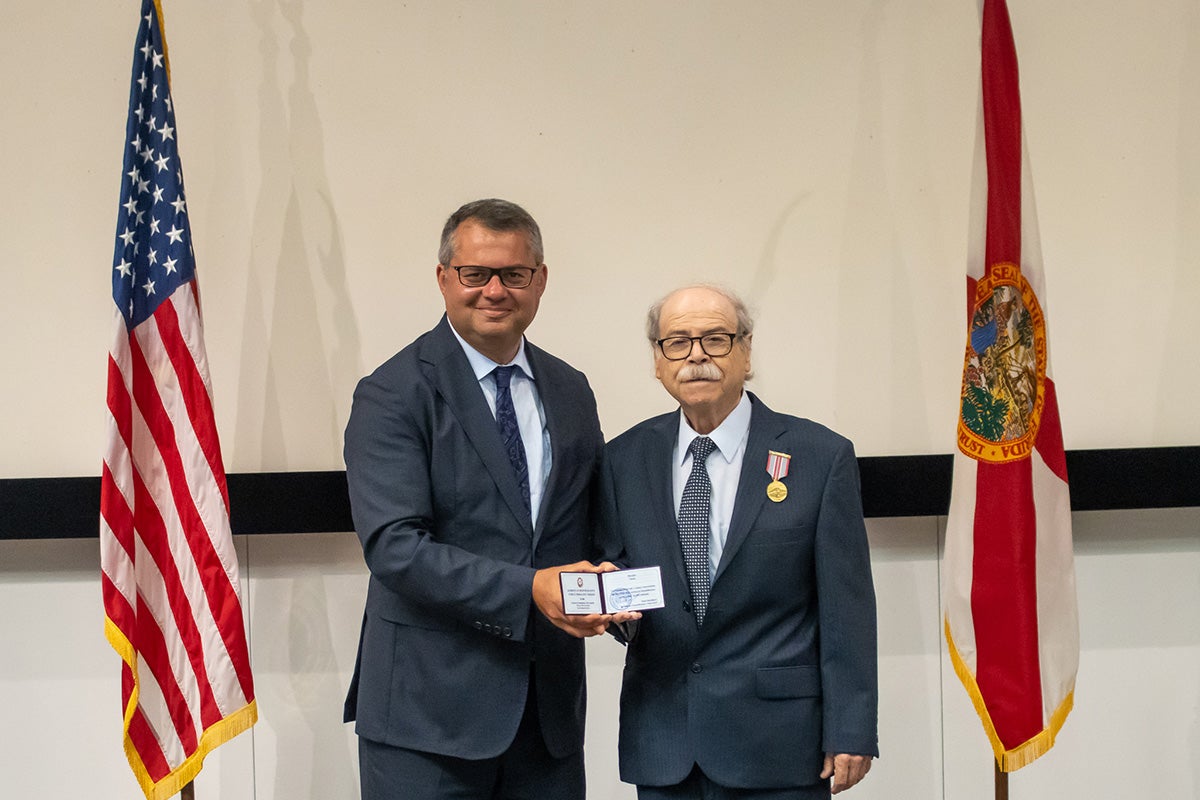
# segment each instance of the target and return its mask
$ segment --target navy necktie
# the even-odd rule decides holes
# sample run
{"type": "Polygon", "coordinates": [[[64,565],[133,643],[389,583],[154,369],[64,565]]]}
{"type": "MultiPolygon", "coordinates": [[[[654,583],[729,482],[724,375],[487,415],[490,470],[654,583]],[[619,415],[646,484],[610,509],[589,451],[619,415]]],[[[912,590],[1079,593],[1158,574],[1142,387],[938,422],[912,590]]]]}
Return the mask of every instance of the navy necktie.
{"type": "Polygon", "coordinates": [[[677,522],[688,581],[691,589],[694,615],[699,626],[704,622],[710,588],[709,560],[710,506],[712,488],[705,461],[717,446],[709,437],[697,436],[691,443],[688,450],[692,455],[692,468],[683,492],[677,522]]]}
{"type": "Polygon", "coordinates": [[[518,483],[526,509],[530,512],[531,506],[528,469],[525,450],[521,437],[510,389],[511,375],[520,367],[512,366],[497,367],[493,370],[496,386],[496,420],[507,455],[516,473],[518,483]]]}

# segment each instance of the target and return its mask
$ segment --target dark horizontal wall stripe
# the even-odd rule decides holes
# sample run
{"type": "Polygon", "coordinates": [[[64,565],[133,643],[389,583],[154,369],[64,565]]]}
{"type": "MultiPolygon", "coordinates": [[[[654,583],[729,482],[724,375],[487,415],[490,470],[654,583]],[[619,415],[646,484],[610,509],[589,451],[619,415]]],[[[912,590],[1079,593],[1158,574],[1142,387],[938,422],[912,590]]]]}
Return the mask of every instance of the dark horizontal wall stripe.
{"type": "MultiPolygon", "coordinates": [[[[1191,507],[1200,506],[1200,447],[1164,447],[1067,451],[1066,456],[1072,511],[1191,507]]],[[[951,455],[865,457],[859,459],[865,517],[944,515],[949,507],[953,459],[951,455]]]]}
{"type": "Polygon", "coordinates": [[[228,476],[232,527],[235,534],[336,532],[353,530],[345,471],[322,472],[260,473],[233,474],[228,476]]]}
{"type": "Polygon", "coordinates": [[[98,536],[100,493],[100,477],[82,478],[0,479],[0,539],[84,538],[98,536]]]}
{"type": "MultiPolygon", "coordinates": [[[[1200,446],[1069,451],[1067,457],[1072,509],[1078,511],[1200,506],[1200,446]]],[[[353,530],[344,471],[245,473],[228,475],[234,534],[338,532],[353,530]]],[[[89,538],[98,535],[99,477],[0,479],[0,539],[89,538]]],[[[948,508],[953,460],[950,454],[859,458],[866,517],[931,516],[944,515],[948,508]]]]}
{"type": "Polygon", "coordinates": [[[925,455],[921,456],[863,457],[858,459],[859,464],[864,512],[865,517],[928,516],[946,514],[949,503],[953,459],[952,455],[925,455]]]}

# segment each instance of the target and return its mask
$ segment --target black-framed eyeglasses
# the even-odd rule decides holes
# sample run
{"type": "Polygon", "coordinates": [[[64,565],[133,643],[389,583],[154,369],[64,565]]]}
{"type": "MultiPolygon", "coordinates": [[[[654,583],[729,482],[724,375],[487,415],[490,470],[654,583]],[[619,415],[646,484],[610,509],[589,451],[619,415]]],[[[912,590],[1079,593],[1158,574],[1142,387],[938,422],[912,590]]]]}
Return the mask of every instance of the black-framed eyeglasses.
{"type": "Polygon", "coordinates": [[[721,332],[722,333],[712,333],[694,337],[679,336],[667,337],[655,341],[664,357],[670,360],[684,360],[690,356],[694,343],[698,341],[703,352],[710,357],[721,357],[730,353],[736,340],[741,334],[721,332]]]}
{"type": "Polygon", "coordinates": [[[523,266],[509,266],[497,268],[469,265],[451,267],[456,271],[461,284],[468,287],[475,288],[486,286],[494,276],[499,276],[502,285],[509,289],[526,288],[531,284],[534,275],[539,267],[532,268],[523,266]]]}

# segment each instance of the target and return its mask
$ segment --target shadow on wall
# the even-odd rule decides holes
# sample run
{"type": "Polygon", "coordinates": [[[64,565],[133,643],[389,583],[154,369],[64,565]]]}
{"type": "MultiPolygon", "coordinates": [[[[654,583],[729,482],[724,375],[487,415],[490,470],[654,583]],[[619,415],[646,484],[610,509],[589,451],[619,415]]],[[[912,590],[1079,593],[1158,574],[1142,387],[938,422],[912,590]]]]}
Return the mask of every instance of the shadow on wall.
{"type": "MultiPolygon", "coordinates": [[[[920,304],[913,296],[912,266],[908,258],[918,252],[904,242],[897,229],[898,210],[894,204],[902,198],[904,189],[888,185],[889,169],[883,143],[888,137],[880,47],[883,4],[875,4],[865,15],[862,34],[861,79],[851,171],[837,288],[837,323],[834,402],[840,416],[838,423],[856,438],[894,448],[897,431],[904,431],[911,441],[930,441],[923,386],[921,353],[917,342],[903,332],[916,332],[920,327],[915,317],[920,304]],[[908,388],[880,398],[879,386],[908,388]]],[[[907,113],[921,119],[920,111],[911,109],[907,113]]],[[[912,158],[920,158],[915,147],[912,158]]]]}
{"type": "Polygon", "coordinates": [[[356,757],[340,718],[341,702],[347,688],[339,679],[329,624],[329,604],[320,568],[314,568],[289,582],[286,661],[290,682],[292,706],[285,711],[290,723],[276,727],[275,797],[280,799],[301,797],[328,798],[356,796],[358,788],[356,757]],[[327,702],[330,698],[336,701],[332,716],[327,702]]]}
{"type": "MultiPolygon", "coordinates": [[[[1187,413],[1194,424],[1194,408],[1191,402],[1179,403],[1175,371],[1185,364],[1195,362],[1195,340],[1187,331],[1194,323],[1196,306],[1200,301],[1200,272],[1196,270],[1195,255],[1200,247],[1200,229],[1196,226],[1200,215],[1200,139],[1195,135],[1200,122],[1200,99],[1194,90],[1200,71],[1200,5],[1190,4],[1187,12],[1185,57],[1181,68],[1179,145],[1181,168],[1179,178],[1179,246],[1175,272],[1176,280],[1167,338],[1167,352],[1158,397],[1156,439],[1163,439],[1172,431],[1184,427],[1170,420],[1169,412],[1176,414],[1187,413]]],[[[1190,728],[1191,753],[1200,753],[1200,704],[1197,704],[1190,728]]],[[[1192,758],[1192,784],[1200,792],[1200,758],[1192,758]]]]}
{"type": "MultiPolygon", "coordinates": [[[[357,756],[349,729],[340,722],[349,673],[339,668],[339,661],[353,663],[353,643],[357,638],[364,581],[354,562],[361,560],[356,538],[342,534],[302,537],[303,542],[286,535],[249,537],[246,546],[247,577],[250,582],[250,644],[261,721],[255,729],[255,770],[264,772],[255,778],[256,791],[280,800],[298,798],[346,798],[358,796],[357,756]]],[[[230,796],[240,796],[231,785],[230,796]]]]}
{"type": "Polygon", "coordinates": [[[254,215],[243,329],[236,431],[233,444],[241,469],[312,469],[341,461],[342,426],[348,413],[349,390],[362,372],[360,336],[347,291],[342,233],[326,170],[322,128],[310,82],[311,43],[302,23],[303,3],[266,0],[252,4],[263,58],[259,97],[261,183],[254,215]],[[281,73],[278,19],[282,19],[291,35],[289,47],[293,82],[285,98],[277,77],[281,73]],[[264,264],[275,254],[274,271],[264,264]]]}
{"type": "MultiPolygon", "coordinates": [[[[858,442],[886,452],[905,451],[930,438],[922,341],[918,340],[922,302],[914,296],[915,274],[927,271],[927,242],[910,241],[903,222],[911,187],[887,184],[898,168],[888,161],[886,142],[909,130],[920,130],[928,115],[916,104],[897,119],[885,114],[889,96],[883,81],[905,79],[884,75],[879,47],[887,4],[875,3],[864,13],[856,107],[846,109],[847,133],[852,142],[847,205],[839,214],[829,206],[832,199],[802,187],[777,215],[765,243],[746,300],[753,306],[761,306],[762,352],[798,356],[787,363],[768,364],[775,370],[797,370],[814,376],[800,408],[795,397],[771,396],[772,374],[761,369],[761,394],[779,409],[811,417],[858,442]],[[799,253],[790,240],[796,231],[816,224],[816,219],[841,231],[837,250],[829,255],[814,252],[812,241],[799,253]],[[884,394],[885,387],[907,387],[903,392],[884,394]]],[[[904,166],[907,173],[933,174],[928,165],[904,166]]]]}
{"type": "MultiPolygon", "coordinates": [[[[1178,374],[1187,365],[1196,363],[1195,323],[1197,306],[1200,302],[1200,272],[1197,268],[1196,257],[1200,242],[1200,138],[1195,135],[1200,122],[1200,99],[1194,90],[1200,75],[1200,6],[1191,3],[1186,13],[1184,57],[1180,66],[1178,151],[1179,155],[1177,256],[1174,268],[1174,284],[1168,294],[1170,301],[1161,371],[1153,429],[1156,442],[1168,442],[1182,430],[1197,431],[1193,403],[1180,397],[1178,374]]],[[[1200,758],[1193,761],[1197,786],[1200,787],[1200,758]]]]}

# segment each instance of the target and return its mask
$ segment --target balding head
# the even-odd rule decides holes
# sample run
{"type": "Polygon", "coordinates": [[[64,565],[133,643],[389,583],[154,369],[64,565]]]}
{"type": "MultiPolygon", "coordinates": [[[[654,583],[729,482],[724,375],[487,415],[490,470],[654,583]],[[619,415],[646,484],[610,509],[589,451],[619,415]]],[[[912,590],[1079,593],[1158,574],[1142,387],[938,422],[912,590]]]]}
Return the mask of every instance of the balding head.
{"type": "Polygon", "coordinates": [[[651,307],[646,330],[654,346],[655,374],[667,390],[680,404],[689,422],[698,433],[708,433],[720,424],[740,401],[744,383],[751,375],[751,339],[752,323],[744,303],[728,290],[708,285],[695,285],[676,290],[651,307]]]}

